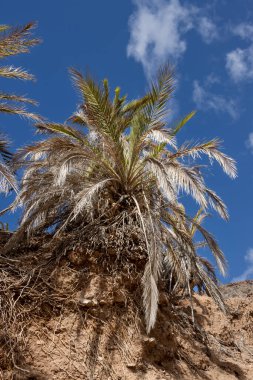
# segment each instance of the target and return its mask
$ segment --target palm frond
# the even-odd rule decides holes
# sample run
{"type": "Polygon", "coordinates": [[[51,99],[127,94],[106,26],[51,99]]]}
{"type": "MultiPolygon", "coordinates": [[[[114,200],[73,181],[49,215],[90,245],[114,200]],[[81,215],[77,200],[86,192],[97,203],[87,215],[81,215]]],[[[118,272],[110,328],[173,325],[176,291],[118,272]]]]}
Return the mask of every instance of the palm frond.
{"type": "Polygon", "coordinates": [[[222,275],[225,276],[226,272],[227,264],[223,253],[219,247],[218,244],[213,236],[205,229],[199,224],[192,220],[191,221],[191,222],[197,229],[202,235],[205,240],[215,259],[217,263],[219,269],[222,275]]]}
{"type": "Polygon", "coordinates": [[[218,149],[221,143],[219,139],[215,139],[199,144],[191,145],[189,142],[180,147],[177,152],[169,155],[170,159],[178,158],[176,159],[182,158],[186,156],[190,156],[194,159],[199,158],[201,154],[207,155],[210,159],[218,162],[226,174],[230,176],[231,178],[235,178],[237,174],[236,165],[234,160],[230,157],[223,153],[218,149]]]}
{"type": "MultiPolygon", "coordinates": [[[[4,58],[22,53],[28,53],[33,46],[39,43],[39,40],[31,37],[31,30],[35,27],[35,23],[29,23],[20,27],[11,27],[4,25],[0,25],[0,58],[4,58]]],[[[24,105],[28,104],[37,105],[35,101],[24,96],[20,96],[15,94],[11,94],[0,91],[0,112],[4,113],[17,115],[36,121],[41,121],[41,117],[38,115],[27,110],[24,105]],[[14,103],[21,103],[21,106],[14,103]]],[[[4,141],[0,141],[0,154],[4,160],[4,162],[0,162],[0,191],[6,193],[13,188],[17,193],[17,184],[13,170],[7,164],[7,163],[11,156],[9,152],[5,148],[4,141]]],[[[10,78],[26,80],[34,80],[34,76],[30,74],[26,71],[19,67],[7,66],[0,66],[0,77],[5,78],[10,78]]]]}
{"type": "Polygon", "coordinates": [[[9,143],[5,138],[0,136],[0,153],[1,157],[5,160],[3,161],[9,161],[11,159],[12,155],[9,151],[8,148],[9,143]]]}
{"type": "Polygon", "coordinates": [[[0,76],[6,78],[16,79],[27,80],[35,80],[35,79],[34,75],[31,74],[21,68],[17,67],[9,66],[1,66],[0,69],[0,76]]]}
{"type": "Polygon", "coordinates": [[[220,197],[212,190],[206,188],[206,190],[205,190],[209,198],[209,203],[214,210],[216,210],[223,219],[228,220],[229,218],[229,217],[226,205],[224,203],[220,197]]]}
{"type": "Polygon", "coordinates": [[[1,92],[0,93],[0,99],[3,100],[11,101],[16,102],[24,103],[29,104],[36,105],[38,104],[35,100],[24,97],[26,96],[21,96],[13,94],[9,94],[1,92]]]}
{"type": "Polygon", "coordinates": [[[21,107],[15,107],[4,103],[0,103],[0,112],[9,114],[16,115],[32,120],[36,122],[40,122],[42,119],[40,115],[27,111],[25,108],[21,107]]]}
{"type": "Polygon", "coordinates": [[[79,131],[67,125],[62,124],[50,123],[41,123],[35,125],[38,130],[38,132],[47,133],[60,134],[67,137],[73,138],[82,143],[85,141],[83,134],[79,133],[79,131]]]}
{"type": "Polygon", "coordinates": [[[22,53],[28,53],[30,50],[30,48],[38,44],[41,41],[31,37],[31,33],[36,24],[32,22],[20,27],[10,27],[2,26],[1,32],[5,31],[0,36],[0,56],[1,58],[22,53]]]}
{"type": "Polygon", "coordinates": [[[8,166],[3,163],[0,163],[0,192],[2,192],[6,194],[12,189],[17,193],[18,192],[18,188],[17,183],[15,177],[11,171],[8,167],[8,166]]]}
{"type": "Polygon", "coordinates": [[[185,116],[182,120],[181,119],[173,129],[172,136],[174,136],[178,134],[178,133],[189,120],[191,120],[191,118],[195,116],[196,112],[197,111],[191,111],[190,113],[185,116]]]}
{"type": "Polygon", "coordinates": [[[228,310],[223,299],[223,297],[218,287],[207,272],[206,271],[203,266],[199,261],[196,261],[196,265],[198,270],[198,274],[206,289],[209,294],[214,300],[221,310],[226,314],[228,310]]]}

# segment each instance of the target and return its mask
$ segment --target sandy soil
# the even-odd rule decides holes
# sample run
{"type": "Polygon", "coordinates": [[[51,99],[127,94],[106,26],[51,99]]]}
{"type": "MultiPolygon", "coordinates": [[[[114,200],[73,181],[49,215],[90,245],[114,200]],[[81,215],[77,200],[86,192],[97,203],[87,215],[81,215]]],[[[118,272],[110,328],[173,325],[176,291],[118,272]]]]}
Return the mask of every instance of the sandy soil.
{"type": "MultiPolygon", "coordinates": [[[[206,331],[205,339],[191,339],[187,340],[185,336],[175,340],[170,329],[170,319],[166,320],[166,314],[170,305],[161,304],[159,318],[156,328],[149,338],[143,332],[142,336],[132,322],[127,325],[125,315],[124,300],[119,298],[115,305],[109,305],[106,300],[98,301],[99,296],[96,292],[95,280],[92,284],[85,295],[86,304],[80,314],[71,313],[47,320],[39,320],[31,325],[29,329],[29,339],[27,343],[30,348],[30,353],[27,362],[34,370],[20,377],[24,379],[46,379],[55,380],[80,379],[155,380],[183,379],[192,380],[196,379],[217,380],[253,380],[253,330],[252,326],[253,306],[253,281],[227,285],[222,288],[230,309],[230,315],[224,316],[217,308],[208,296],[194,295],[195,324],[206,331]],[[125,329],[122,333],[125,339],[119,339],[112,333],[118,331],[124,318],[125,329]],[[96,313],[88,314],[91,309],[101,309],[96,313]],[[112,306],[116,312],[112,318],[111,310],[112,306]]],[[[187,300],[180,307],[187,312],[190,308],[187,300]]],[[[5,378],[8,379],[8,372],[5,372],[5,378]]]]}
{"type": "MultiPolygon", "coordinates": [[[[19,333],[22,338],[22,351],[24,355],[15,365],[14,371],[9,368],[10,357],[6,356],[6,350],[10,341],[6,339],[7,331],[0,318],[0,380],[80,380],[197,380],[253,380],[253,280],[221,286],[221,290],[229,308],[229,313],[225,316],[208,296],[195,294],[193,298],[194,320],[190,301],[185,299],[172,304],[167,294],[162,292],[160,296],[158,317],[155,328],[148,337],[136,304],[141,303],[141,289],[126,276],[103,273],[95,261],[89,265],[89,272],[77,270],[72,266],[63,262],[40,289],[41,293],[36,293],[35,303],[31,304],[31,309],[25,320],[16,315],[12,321],[21,321],[22,328],[19,333]]],[[[14,303],[19,302],[19,311],[22,316],[22,309],[28,307],[29,295],[24,288],[21,293],[13,296],[14,303]]],[[[17,337],[13,352],[19,349],[17,337]]],[[[34,283],[30,289],[32,293],[38,284],[34,283]]]]}

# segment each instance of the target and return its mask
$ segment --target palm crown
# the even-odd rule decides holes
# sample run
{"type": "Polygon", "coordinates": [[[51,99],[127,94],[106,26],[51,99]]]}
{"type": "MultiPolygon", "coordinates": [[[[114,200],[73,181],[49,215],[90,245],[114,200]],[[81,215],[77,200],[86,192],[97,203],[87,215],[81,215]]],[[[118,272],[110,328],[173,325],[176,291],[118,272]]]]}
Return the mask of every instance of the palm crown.
{"type": "Polygon", "coordinates": [[[174,87],[173,70],[168,66],[164,66],[159,72],[156,80],[150,85],[150,89],[144,97],[128,102],[125,97],[121,97],[117,87],[111,100],[107,79],[100,86],[88,75],[84,77],[75,70],[71,70],[73,80],[82,98],[82,103],[77,111],[70,119],[72,124],[41,123],[37,125],[39,131],[51,134],[47,139],[22,149],[17,155],[17,159],[25,168],[21,191],[16,200],[16,206],[24,206],[24,213],[18,233],[10,242],[32,232],[50,229],[56,236],[78,228],[77,234],[86,242],[90,242],[106,250],[112,235],[117,241],[118,256],[125,251],[135,235],[145,246],[146,262],[142,277],[143,297],[147,332],[154,326],[157,312],[159,281],[164,274],[174,276],[176,283],[183,283],[186,288],[193,273],[197,274],[210,294],[223,306],[219,291],[208,271],[208,267],[198,257],[196,247],[193,242],[193,230],[198,230],[211,250],[221,271],[225,272],[225,259],[214,238],[200,225],[198,217],[191,219],[179,202],[179,194],[183,192],[192,196],[204,210],[210,205],[224,218],[228,217],[225,205],[215,192],[207,188],[199,166],[195,165],[196,159],[205,154],[211,160],[216,160],[230,177],[236,177],[236,169],[234,161],[219,150],[220,142],[216,139],[198,144],[187,143],[177,147],[176,136],[185,123],[193,117],[194,111],[180,121],[175,128],[169,129],[166,124],[167,102],[170,98],[174,87]]]}
{"type": "MultiPolygon", "coordinates": [[[[28,53],[31,47],[40,42],[36,39],[31,38],[31,31],[34,26],[33,22],[22,27],[14,28],[4,25],[0,25],[0,59],[2,59],[22,53],[28,53]]],[[[39,121],[39,117],[35,114],[28,111],[25,107],[26,104],[37,104],[34,101],[25,97],[7,93],[0,91],[0,113],[14,114],[34,120],[39,121]]],[[[9,160],[11,155],[7,150],[8,141],[4,137],[0,135],[0,192],[8,193],[8,191],[12,188],[17,192],[17,184],[15,178],[8,165],[9,160]]],[[[32,80],[35,78],[26,71],[18,67],[8,66],[0,66],[0,77],[27,80],[32,80]]]]}

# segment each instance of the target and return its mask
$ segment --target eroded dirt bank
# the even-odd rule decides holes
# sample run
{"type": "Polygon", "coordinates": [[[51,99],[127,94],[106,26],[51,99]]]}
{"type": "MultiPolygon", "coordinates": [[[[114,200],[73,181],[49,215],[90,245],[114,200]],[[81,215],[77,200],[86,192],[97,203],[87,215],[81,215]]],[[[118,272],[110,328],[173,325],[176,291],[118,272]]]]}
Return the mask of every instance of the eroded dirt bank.
{"type": "Polygon", "coordinates": [[[21,252],[6,261],[0,257],[1,277],[0,362],[0,379],[32,380],[66,380],[70,379],[105,380],[170,380],[233,380],[253,380],[253,280],[220,287],[230,311],[226,316],[220,312],[210,297],[195,294],[193,298],[194,323],[192,317],[191,304],[189,300],[171,299],[165,291],[161,290],[158,317],[155,329],[147,337],[141,313],[141,288],[137,270],[136,275],[108,270],[107,263],[100,261],[100,252],[83,255],[81,262],[76,253],[70,253],[65,257],[53,259],[48,253],[42,252],[36,242],[30,249],[37,254],[21,252]]]}

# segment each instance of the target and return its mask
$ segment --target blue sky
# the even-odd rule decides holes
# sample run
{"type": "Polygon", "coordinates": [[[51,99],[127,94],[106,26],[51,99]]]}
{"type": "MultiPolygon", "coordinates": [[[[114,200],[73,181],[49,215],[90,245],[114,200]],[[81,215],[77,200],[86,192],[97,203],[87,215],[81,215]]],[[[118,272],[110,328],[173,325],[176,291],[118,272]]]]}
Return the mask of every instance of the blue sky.
{"type": "MultiPolygon", "coordinates": [[[[253,7],[252,0],[187,1],[171,0],[127,0],[89,1],[75,0],[47,1],[36,2],[31,0],[17,1],[1,3],[1,24],[18,25],[33,20],[39,22],[35,34],[43,39],[43,43],[33,49],[30,55],[24,55],[11,58],[10,63],[24,67],[37,76],[37,83],[28,83],[9,80],[1,82],[1,89],[27,95],[39,101],[38,112],[50,120],[64,122],[72,113],[78,103],[78,98],[69,79],[67,68],[72,66],[83,71],[88,68],[97,79],[108,78],[112,87],[119,86],[131,98],[142,95],[146,87],[147,80],[163,62],[169,60],[176,65],[177,77],[177,90],[171,106],[171,118],[177,119],[194,109],[198,110],[197,115],[184,129],[179,137],[179,142],[189,139],[198,141],[206,138],[219,137],[224,141],[224,151],[238,161],[239,176],[235,181],[231,181],[215,166],[213,171],[208,172],[207,181],[226,202],[230,213],[230,220],[227,224],[214,214],[205,225],[215,235],[229,262],[229,274],[225,280],[253,278],[253,236],[252,232],[253,208],[253,90],[253,7]]],[[[25,121],[12,117],[1,117],[0,128],[11,137],[13,150],[34,140],[33,126],[25,121]]],[[[12,228],[16,226],[18,215],[7,215],[2,219],[9,222],[12,228]]],[[[1,198],[1,207],[8,201],[1,198]]]]}

